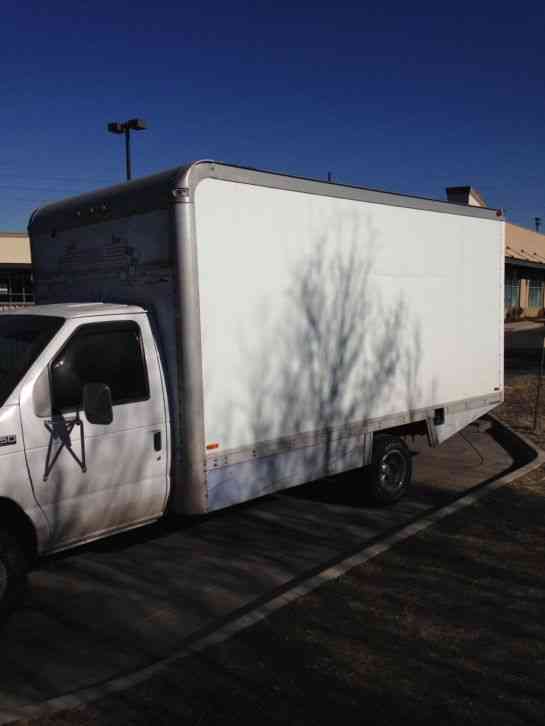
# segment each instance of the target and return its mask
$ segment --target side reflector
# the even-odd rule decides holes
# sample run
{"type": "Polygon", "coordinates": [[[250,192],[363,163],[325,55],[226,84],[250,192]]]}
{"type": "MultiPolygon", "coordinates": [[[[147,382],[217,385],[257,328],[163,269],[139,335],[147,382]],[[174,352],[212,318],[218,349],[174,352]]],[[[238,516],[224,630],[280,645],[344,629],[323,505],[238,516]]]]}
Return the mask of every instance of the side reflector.
{"type": "Polygon", "coordinates": [[[212,444],[207,444],[206,447],[207,450],[211,450],[219,448],[219,443],[210,443],[212,444]]]}

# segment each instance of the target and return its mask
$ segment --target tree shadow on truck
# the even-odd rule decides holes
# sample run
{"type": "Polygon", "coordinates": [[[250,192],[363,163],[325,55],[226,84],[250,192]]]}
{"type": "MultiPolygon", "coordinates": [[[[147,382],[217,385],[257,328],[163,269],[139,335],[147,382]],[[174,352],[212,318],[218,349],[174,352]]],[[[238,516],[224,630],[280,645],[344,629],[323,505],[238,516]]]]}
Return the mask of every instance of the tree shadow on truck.
{"type": "MultiPolygon", "coordinates": [[[[294,262],[287,280],[280,314],[272,304],[259,310],[259,315],[267,321],[267,328],[258,344],[241,338],[241,355],[252,362],[249,375],[239,385],[247,408],[242,412],[232,411],[230,423],[235,428],[245,421],[249,431],[234,436],[257,442],[256,451],[277,445],[277,453],[260,458],[258,475],[264,483],[273,482],[281,489],[285,481],[300,483],[362,466],[365,444],[363,432],[375,417],[396,411],[406,412],[409,422],[424,398],[424,386],[421,379],[422,343],[419,320],[409,308],[405,295],[394,288],[395,277],[385,289],[384,273],[379,273],[376,262],[378,239],[370,217],[363,228],[359,219],[348,216],[333,221],[315,241],[311,248],[294,262]]],[[[430,383],[432,394],[438,385],[435,377],[430,383]]]]}

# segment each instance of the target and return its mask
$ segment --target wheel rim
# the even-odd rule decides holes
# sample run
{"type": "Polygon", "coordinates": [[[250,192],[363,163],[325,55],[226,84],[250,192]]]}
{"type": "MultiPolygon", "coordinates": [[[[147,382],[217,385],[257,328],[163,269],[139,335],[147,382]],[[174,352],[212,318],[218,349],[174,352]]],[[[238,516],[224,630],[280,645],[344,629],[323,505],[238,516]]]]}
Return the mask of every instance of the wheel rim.
{"type": "Polygon", "coordinates": [[[406,478],[407,468],[407,463],[401,453],[397,451],[393,451],[385,454],[382,459],[380,465],[380,473],[379,473],[381,485],[390,492],[395,492],[400,490],[403,486],[406,478]]]}
{"type": "Polygon", "coordinates": [[[8,584],[8,571],[6,567],[2,561],[0,561],[0,602],[4,597],[7,590],[8,584]]]}

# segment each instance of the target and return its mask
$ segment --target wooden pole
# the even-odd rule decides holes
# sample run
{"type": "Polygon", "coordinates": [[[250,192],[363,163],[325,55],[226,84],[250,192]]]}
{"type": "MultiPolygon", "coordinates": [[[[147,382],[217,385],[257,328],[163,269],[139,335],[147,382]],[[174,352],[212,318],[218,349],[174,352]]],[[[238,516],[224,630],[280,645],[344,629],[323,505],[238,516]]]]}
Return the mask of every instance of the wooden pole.
{"type": "Polygon", "coordinates": [[[545,363],[545,336],[544,338],[541,357],[539,370],[538,375],[536,396],[534,414],[534,422],[533,429],[536,434],[540,433],[539,411],[540,405],[541,393],[542,387],[543,375],[545,363]]]}

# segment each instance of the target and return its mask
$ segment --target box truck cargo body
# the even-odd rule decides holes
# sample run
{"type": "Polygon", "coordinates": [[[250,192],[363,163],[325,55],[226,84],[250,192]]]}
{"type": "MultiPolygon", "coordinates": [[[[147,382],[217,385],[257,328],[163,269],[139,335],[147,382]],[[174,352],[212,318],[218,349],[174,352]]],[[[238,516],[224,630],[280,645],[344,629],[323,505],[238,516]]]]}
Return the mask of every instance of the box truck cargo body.
{"type": "Polygon", "coordinates": [[[435,446],[503,400],[503,298],[504,222],[496,211],[298,178],[210,162],[197,163],[51,205],[35,212],[29,224],[37,306],[29,312],[0,317],[9,334],[19,319],[33,345],[29,363],[6,392],[0,416],[19,409],[25,442],[18,456],[29,465],[26,498],[10,492],[9,500],[26,514],[40,552],[57,550],[158,518],[167,508],[192,515],[207,512],[327,475],[371,465],[371,489],[379,501],[395,501],[404,491],[410,478],[410,458],[401,437],[421,433],[435,446]]]}

